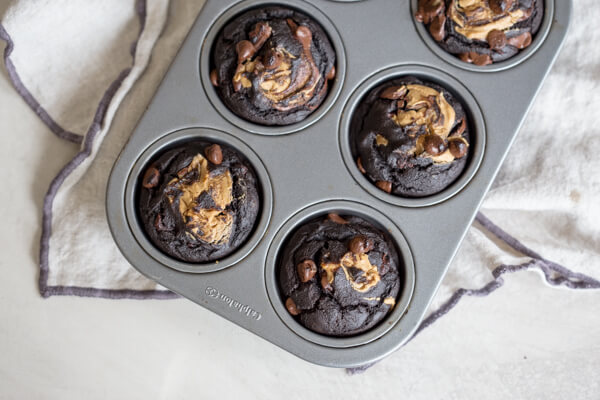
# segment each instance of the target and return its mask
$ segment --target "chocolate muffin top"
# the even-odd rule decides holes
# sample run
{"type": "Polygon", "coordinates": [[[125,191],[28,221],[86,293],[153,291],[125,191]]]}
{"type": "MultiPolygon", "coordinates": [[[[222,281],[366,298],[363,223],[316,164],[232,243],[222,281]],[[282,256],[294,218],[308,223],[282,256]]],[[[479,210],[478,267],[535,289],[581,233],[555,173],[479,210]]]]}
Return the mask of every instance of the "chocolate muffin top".
{"type": "Polygon", "coordinates": [[[152,242],[165,253],[182,261],[194,263],[204,263],[217,260],[228,255],[241,246],[252,231],[259,211],[259,198],[256,179],[253,169],[245,159],[234,150],[228,147],[204,142],[193,142],[166,152],[153,161],[142,177],[139,190],[139,216],[146,232],[152,242]]]}
{"type": "Polygon", "coordinates": [[[351,336],[368,330],[378,324],[394,307],[400,288],[400,279],[398,270],[399,260],[394,246],[387,236],[364,219],[354,216],[340,216],[336,214],[330,214],[303,225],[289,239],[279,262],[278,278],[282,295],[288,312],[307,328],[318,333],[334,336],[351,336]]]}
{"type": "Polygon", "coordinates": [[[404,197],[422,197],[439,192],[456,180],[465,167],[469,150],[469,138],[467,117],[461,105],[450,92],[438,85],[430,82],[424,82],[414,77],[406,77],[387,82],[372,90],[361,103],[353,115],[350,127],[358,169],[379,188],[385,192],[404,197]]]}
{"type": "Polygon", "coordinates": [[[418,0],[418,10],[415,16],[417,20],[426,24],[431,35],[445,51],[458,56],[461,60],[481,66],[508,59],[527,47],[532,43],[532,38],[540,27],[544,12],[544,0],[418,0]]]}
{"type": "Polygon", "coordinates": [[[213,52],[213,62],[214,68],[211,72],[211,81],[216,87],[221,99],[229,109],[242,118],[263,125],[286,125],[302,121],[318,107],[327,95],[329,80],[335,78],[335,53],[327,36],[318,23],[302,13],[291,9],[280,7],[264,7],[245,12],[228,23],[218,37],[213,52]]]}

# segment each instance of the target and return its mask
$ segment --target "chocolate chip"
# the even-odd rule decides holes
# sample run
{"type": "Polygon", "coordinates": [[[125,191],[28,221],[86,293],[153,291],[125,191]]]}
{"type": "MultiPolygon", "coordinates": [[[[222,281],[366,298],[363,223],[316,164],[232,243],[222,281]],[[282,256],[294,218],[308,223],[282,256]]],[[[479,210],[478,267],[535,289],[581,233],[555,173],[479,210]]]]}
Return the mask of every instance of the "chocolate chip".
{"type": "Polygon", "coordinates": [[[384,191],[388,193],[391,193],[392,189],[392,183],[388,181],[377,181],[376,184],[377,187],[384,191]]]}
{"type": "Polygon", "coordinates": [[[362,174],[366,174],[366,170],[364,168],[362,164],[361,158],[359,156],[357,159],[357,166],[359,170],[362,174]]]}
{"type": "Polygon", "coordinates": [[[305,42],[309,44],[312,39],[312,33],[308,27],[304,26],[298,26],[295,32],[296,37],[300,42],[304,44],[305,42]]]}
{"type": "Polygon", "coordinates": [[[351,252],[355,254],[361,254],[366,253],[373,249],[373,243],[363,236],[357,236],[350,240],[348,247],[351,252]]]}
{"type": "Polygon", "coordinates": [[[439,136],[434,134],[429,134],[425,136],[423,145],[426,152],[433,156],[438,156],[446,150],[446,146],[443,139],[439,136]]]}
{"type": "Polygon", "coordinates": [[[471,55],[472,63],[478,66],[483,66],[487,65],[492,64],[492,60],[490,56],[486,54],[472,53],[471,55]]]}
{"type": "Polygon", "coordinates": [[[288,311],[291,315],[296,316],[300,314],[300,310],[297,307],[295,303],[292,298],[288,298],[285,303],[285,305],[288,311]]]}
{"type": "Polygon", "coordinates": [[[460,124],[453,135],[457,136],[461,136],[464,132],[466,129],[466,118],[463,118],[460,124]]]}
{"type": "Polygon", "coordinates": [[[150,167],[146,172],[142,180],[142,186],[145,188],[150,189],[156,187],[159,183],[160,174],[158,170],[154,167],[150,167]]]}
{"type": "Polygon", "coordinates": [[[236,51],[238,55],[238,62],[241,63],[250,58],[255,54],[255,48],[253,44],[249,41],[247,40],[243,40],[239,42],[238,42],[236,46],[236,51]]]}
{"type": "Polygon", "coordinates": [[[503,31],[494,29],[489,32],[487,36],[487,41],[490,48],[494,50],[500,50],[505,47],[507,43],[507,39],[505,34],[503,31]]]}
{"type": "Polygon", "coordinates": [[[268,23],[264,22],[260,22],[255,25],[253,30],[249,32],[249,36],[254,47],[254,49],[259,49],[266,41],[271,35],[272,29],[268,23]]]}
{"type": "Polygon", "coordinates": [[[429,27],[429,31],[432,37],[438,42],[443,40],[446,35],[445,26],[446,18],[444,14],[441,14],[434,17],[429,27]]]}
{"type": "Polygon", "coordinates": [[[332,67],[328,73],[327,72],[326,78],[327,80],[331,80],[335,78],[336,74],[336,70],[335,66],[332,66],[332,67]]]}
{"type": "Polygon", "coordinates": [[[163,231],[167,230],[167,229],[162,220],[162,218],[160,214],[157,214],[157,215],[154,222],[154,226],[156,230],[160,232],[163,231]]]}
{"type": "Polygon", "coordinates": [[[505,12],[511,8],[513,4],[514,0],[490,0],[488,1],[490,9],[496,14],[501,14],[505,12]]]}
{"type": "Polygon", "coordinates": [[[275,69],[279,67],[283,61],[283,55],[279,52],[273,49],[269,49],[266,53],[263,59],[263,63],[264,67],[268,70],[271,70],[275,69]]]}
{"type": "Polygon", "coordinates": [[[419,0],[417,13],[414,15],[417,21],[429,24],[433,19],[436,16],[443,13],[445,5],[445,1],[441,0],[419,0]]]}
{"type": "Polygon", "coordinates": [[[210,80],[213,86],[218,87],[219,85],[218,81],[218,77],[216,69],[213,69],[210,73],[210,80]]]}
{"type": "Polygon", "coordinates": [[[214,164],[217,165],[221,164],[223,160],[223,157],[221,147],[217,144],[213,144],[205,149],[205,154],[208,160],[209,161],[214,164]]]}
{"type": "Polygon", "coordinates": [[[527,32],[525,32],[517,36],[507,39],[507,44],[508,44],[519,49],[523,49],[531,45],[532,41],[532,37],[531,33],[527,32]]]}
{"type": "Polygon", "coordinates": [[[317,267],[314,261],[308,259],[303,261],[297,265],[297,271],[301,282],[305,283],[311,280],[315,276],[317,271],[317,267]]]}
{"type": "Polygon", "coordinates": [[[329,213],[328,216],[329,219],[334,222],[340,224],[347,224],[348,222],[343,218],[337,214],[333,213],[329,213]]]}
{"type": "Polygon", "coordinates": [[[380,267],[378,267],[378,271],[381,277],[382,276],[383,276],[389,272],[390,268],[385,255],[383,255],[382,258],[382,263],[380,267]]]}
{"type": "Polygon", "coordinates": [[[456,159],[464,157],[467,153],[468,149],[468,146],[463,140],[459,139],[455,139],[453,140],[449,140],[449,145],[448,145],[450,152],[456,159]]]}
{"type": "Polygon", "coordinates": [[[465,62],[472,63],[476,65],[481,66],[487,65],[492,63],[492,60],[490,56],[486,54],[481,54],[474,52],[469,52],[467,53],[461,53],[459,56],[460,59],[465,62]]]}
{"type": "Polygon", "coordinates": [[[324,275],[321,275],[321,286],[326,292],[330,292],[333,291],[333,288],[329,281],[328,277],[326,274],[322,274],[324,275]]]}
{"type": "Polygon", "coordinates": [[[383,99],[393,100],[397,100],[405,96],[408,90],[407,90],[406,86],[394,86],[386,88],[382,93],[381,93],[379,97],[383,99]]]}

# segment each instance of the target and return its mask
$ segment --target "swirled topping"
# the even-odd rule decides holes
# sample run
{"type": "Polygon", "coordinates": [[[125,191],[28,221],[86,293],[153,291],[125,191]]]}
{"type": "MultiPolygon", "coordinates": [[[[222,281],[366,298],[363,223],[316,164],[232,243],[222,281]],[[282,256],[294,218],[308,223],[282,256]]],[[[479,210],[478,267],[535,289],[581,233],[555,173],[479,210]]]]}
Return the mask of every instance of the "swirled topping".
{"type": "MultiPolygon", "coordinates": [[[[408,136],[414,139],[414,147],[404,152],[405,156],[430,158],[435,164],[446,164],[466,155],[469,144],[466,139],[461,136],[466,126],[466,121],[462,120],[460,128],[452,132],[456,122],[456,114],[454,109],[448,102],[442,93],[430,87],[416,84],[407,84],[399,86],[393,86],[386,89],[380,95],[381,99],[393,100],[397,105],[397,110],[389,116],[397,125],[404,128],[408,132],[408,136]]],[[[377,134],[375,143],[379,146],[387,146],[388,140],[377,134]]],[[[396,148],[395,152],[403,152],[396,148]]]]}
{"type": "Polygon", "coordinates": [[[448,11],[450,17],[456,24],[455,31],[472,40],[487,41],[491,31],[504,31],[509,29],[517,23],[528,18],[530,16],[532,9],[524,10],[518,7],[518,1],[468,0],[453,0],[448,11]]]}
{"type": "MultiPolygon", "coordinates": [[[[418,10],[415,16],[418,21],[428,24],[430,33],[436,41],[441,42],[446,39],[448,29],[463,37],[468,44],[474,41],[486,43],[489,50],[502,53],[507,45],[520,49],[527,47],[532,43],[532,34],[527,30],[518,33],[515,26],[521,22],[529,19],[532,15],[536,2],[532,0],[527,7],[519,0],[420,0],[418,10]]],[[[463,61],[473,63],[477,65],[486,65],[492,63],[492,55],[484,52],[470,51],[458,54],[463,61]]]]}
{"type": "MultiPolygon", "coordinates": [[[[188,166],[183,168],[177,172],[177,177],[172,179],[167,185],[165,190],[168,199],[171,204],[178,202],[178,211],[185,224],[186,234],[192,239],[199,240],[211,244],[221,244],[227,242],[231,234],[233,222],[233,215],[225,209],[234,201],[232,192],[233,182],[229,169],[219,173],[211,173],[208,169],[208,160],[201,154],[197,154],[188,166]],[[210,200],[203,200],[203,196],[208,196],[210,200]],[[201,204],[210,204],[209,208],[201,204]]],[[[209,151],[209,157],[213,155],[209,151]]]]}
{"type": "MultiPolygon", "coordinates": [[[[302,51],[298,54],[293,54],[293,49],[288,49],[280,45],[272,39],[273,29],[268,22],[257,22],[249,33],[249,40],[243,40],[237,43],[236,48],[238,59],[238,64],[232,81],[235,92],[252,89],[259,93],[270,102],[273,108],[279,111],[288,111],[308,104],[314,96],[319,83],[323,79],[311,53],[312,39],[312,32],[308,27],[297,24],[293,19],[289,18],[285,21],[290,33],[301,46],[302,51]]],[[[335,72],[333,68],[326,78],[333,79],[335,72]]],[[[321,90],[324,92],[328,89],[326,80],[321,90]]],[[[315,104],[310,108],[316,108],[315,104]]]]}
{"type": "Polygon", "coordinates": [[[377,266],[372,265],[367,254],[357,254],[352,252],[348,252],[336,263],[322,263],[321,266],[324,272],[328,284],[332,284],[334,280],[335,272],[341,268],[353,289],[361,293],[369,291],[373,287],[377,285],[381,279],[378,271],[377,266]],[[362,272],[357,279],[355,275],[350,272],[351,268],[362,272]]]}

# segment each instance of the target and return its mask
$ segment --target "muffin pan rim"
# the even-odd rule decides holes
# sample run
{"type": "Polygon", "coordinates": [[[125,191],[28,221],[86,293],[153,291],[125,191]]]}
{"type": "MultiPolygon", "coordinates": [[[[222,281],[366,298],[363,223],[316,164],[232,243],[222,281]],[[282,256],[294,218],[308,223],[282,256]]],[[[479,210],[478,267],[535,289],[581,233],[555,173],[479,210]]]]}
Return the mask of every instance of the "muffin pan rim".
{"type": "Polygon", "coordinates": [[[470,182],[477,173],[485,155],[486,145],[486,123],[482,112],[476,99],[462,83],[444,72],[424,65],[405,65],[392,67],[376,73],[366,78],[350,96],[344,106],[343,115],[339,124],[339,140],[340,150],[346,167],[353,178],[363,189],[371,195],[381,200],[397,206],[413,208],[420,207],[425,207],[441,203],[460,193],[470,182]],[[354,113],[361,101],[372,90],[388,81],[410,76],[414,76],[424,81],[431,81],[441,86],[452,93],[462,105],[467,116],[469,125],[470,147],[467,164],[457,179],[440,192],[430,195],[415,198],[403,197],[387,193],[381,190],[358,170],[352,149],[351,124],[354,113]]]}
{"type": "Polygon", "coordinates": [[[416,275],[411,248],[399,227],[384,214],[360,202],[344,200],[327,200],[304,208],[288,218],[277,230],[269,245],[265,262],[265,285],[271,305],[280,319],[290,330],[303,339],[324,346],[338,348],[346,348],[364,345],[380,338],[396,325],[405,313],[410,304],[414,292],[416,275]],[[394,309],[373,327],[362,333],[346,337],[338,337],[317,333],[303,326],[291,316],[285,307],[280,292],[277,276],[278,262],[288,240],[295,231],[309,221],[332,212],[342,215],[353,215],[362,218],[371,223],[390,238],[398,254],[401,282],[401,287],[394,309]]]}
{"type": "Polygon", "coordinates": [[[415,28],[425,44],[434,54],[445,62],[457,67],[473,72],[485,73],[494,72],[499,72],[513,68],[530,58],[543,44],[548,36],[554,19],[554,0],[544,0],[544,15],[539,29],[533,38],[532,44],[515,55],[503,61],[483,66],[479,66],[460,60],[457,56],[447,52],[432,38],[424,23],[418,22],[414,16],[418,7],[418,0],[410,0],[410,10],[415,28]]]}
{"type": "Polygon", "coordinates": [[[246,0],[235,4],[219,15],[215,22],[209,27],[206,34],[202,40],[202,45],[199,62],[199,74],[204,91],[215,110],[225,119],[240,129],[259,135],[274,136],[297,133],[314,124],[326,115],[338,100],[345,84],[346,64],[346,56],[343,41],[339,32],[334,23],[315,6],[303,0],[295,0],[303,4],[306,10],[296,6],[271,0],[246,0]],[[304,119],[298,122],[286,125],[262,125],[245,119],[237,115],[226,106],[215,89],[210,80],[213,46],[222,29],[233,19],[245,12],[261,6],[278,6],[295,9],[313,19],[323,30],[330,41],[336,55],[336,61],[335,65],[336,75],[334,79],[328,83],[328,93],[320,105],[304,119]]]}
{"type": "Polygon", "coordinates": [[[230,134],[207,128],[187,128],[168,133],[152,143],[142,151],[127,179],[125,195],[125,211],[128,224],[132,234],[137,242],[149,256],[161,264],[182,272],[200,274],[219,271],[232,266],[245,259],[256,247],[263,238],[268,228],[272,214],[273,202],[273,194],[271,181],[268,172],[259,156],[244,142],[230,134]],[[136,197],[140,177],[150,161],[168,149],[192,141],[204,141],[226,145],[232,148],[245,158],[252,167],[257,179],[260,200],[259,211],[253,230],[241,246],[233,250],[229,255],[216,261],[211,261],[204,263],[196,263],[186,262],[175,258],[162,251],[150,241],[138,216],[136,197]]]}

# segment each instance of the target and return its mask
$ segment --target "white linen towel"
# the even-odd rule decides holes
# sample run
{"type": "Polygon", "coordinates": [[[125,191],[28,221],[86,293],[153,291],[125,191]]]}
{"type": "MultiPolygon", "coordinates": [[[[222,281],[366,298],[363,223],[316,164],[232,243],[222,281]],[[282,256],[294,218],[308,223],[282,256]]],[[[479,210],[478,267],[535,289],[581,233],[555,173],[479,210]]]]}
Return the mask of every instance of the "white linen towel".
{"type": "MultiPolygon", "coordinates": [[[[110,169],[205,1],[115,0],[89,0],[85,2],[20,0],[16,2],[5,12],[0,25],[0,38],[6,42],[4,61],[14,87],[57,136],[56,140],[69,140],[80,144],[80,150],[51,183],[44,202],[39,286],[42,296],[69,295],[114,298],[173,298],[178,297],[142,276],[127,263],[112,240],[105,217],[105,189],[110,169]],[[124,97],[134,90],[134,100],[124,102],[124,97]]],[[[593,0],[577,0],[574,21],[566,43],[475,222],[469,231],[440,288],[420,329],[428,326],[451,309],[465,295],[483,296],[501,287],[506,274],[526,270],[539,270],[542,282],[559,288],[582,289],[600,288],[600,156],[600,97],[600,35],[595,19],[585,11],[597,7],[593,0]]]]}

